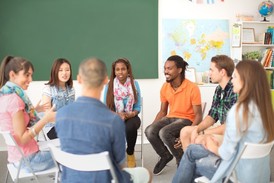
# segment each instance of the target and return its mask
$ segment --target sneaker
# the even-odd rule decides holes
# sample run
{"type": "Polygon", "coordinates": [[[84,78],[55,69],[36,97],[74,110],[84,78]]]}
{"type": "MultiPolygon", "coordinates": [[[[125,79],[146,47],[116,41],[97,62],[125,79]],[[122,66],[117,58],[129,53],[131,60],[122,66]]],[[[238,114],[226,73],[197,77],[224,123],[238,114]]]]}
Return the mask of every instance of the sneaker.
{"type": "Polygon", "coordinates": [[[171,161],[173,158],[173,156],[171,155],[168,157],[163,157],[163,158],[161,157],[157,164],[155,166],[153,172],[154,175],[158,175],[161,174],[167,163],[171,161]]]}

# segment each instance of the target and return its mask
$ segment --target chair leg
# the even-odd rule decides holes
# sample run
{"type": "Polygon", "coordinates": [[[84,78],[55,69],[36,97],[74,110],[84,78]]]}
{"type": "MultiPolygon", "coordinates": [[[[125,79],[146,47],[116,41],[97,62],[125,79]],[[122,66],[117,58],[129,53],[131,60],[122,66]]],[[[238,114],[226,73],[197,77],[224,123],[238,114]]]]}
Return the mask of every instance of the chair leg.
{"type": "Polygon", "coordinates": [[[60,171],[56,172],[55,177],[55,183],[58,183],[59,177],[59,172],[60,171]]]}
{"type": "Polygon", "coordinates": [[[143,137],[144,139],[143,134],[144,136],[143,131],[143,124],[140,125],[142,125],[141,128],[142,128],[141,131],[141,166],[144,167],[144,161],[143,148],[143,137]]]}
{"type": "Polygon", "coordinates": [[[8,168],[7,171],[5,179],[5,183],[7,183],[9,172],[8,168]]]}

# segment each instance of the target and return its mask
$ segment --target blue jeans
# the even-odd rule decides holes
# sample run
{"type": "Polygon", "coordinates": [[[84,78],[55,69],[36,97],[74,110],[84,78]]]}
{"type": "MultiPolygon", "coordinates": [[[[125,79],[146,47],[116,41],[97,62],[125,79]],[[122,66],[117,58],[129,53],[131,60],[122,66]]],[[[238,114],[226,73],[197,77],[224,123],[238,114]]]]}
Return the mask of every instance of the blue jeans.
{"type": "Polygon", "coordinates": [[[202,176],[206,176],[207,178],[211,179],[216,171],[219,165],[221,160],[218,156],[204,148],[202,145],[198,144],[192,144],[190,145],[189,145],[182,158],[178,168],[173,178],[172,183],[192,183],[196,177],[202,176]]]}
{"type": "Polygon", "coordinates": [[[186,126],[190,126],[192,123],[191,121],[187,119],[175,118],[170,118],[164,117],[158,121],[155,122],[150,125],[145,129],[145,133],[149,141],[156,152],[160,157],[165,158],[163,157],[168,157],[171,155],[169,151],[170,150],[173,155],[176,159],[179,162],[183,153],[183,150],[179,148],[180,149],[174,149],[175,139],[179,137],[181,129],[186,126]],[[168,150],[166,146],[168,146],[169,150],[168,150]]]}
{"type": "MultiPolygon", "coordinates": [[[[55,166],[55,164],[50,152],[51,151],[39,151],[26,157],[25,158],[29,163],[33,171],[36,172],[46,170],[51,168],[55,166]]],[[[31,171],[27,165],[25,161],[23,161],[21,167],[21,171],[26,172],[31,172],[31,171]]],[[[19,166],[19,162],[13,164],[17,169],[19,166]]]]}

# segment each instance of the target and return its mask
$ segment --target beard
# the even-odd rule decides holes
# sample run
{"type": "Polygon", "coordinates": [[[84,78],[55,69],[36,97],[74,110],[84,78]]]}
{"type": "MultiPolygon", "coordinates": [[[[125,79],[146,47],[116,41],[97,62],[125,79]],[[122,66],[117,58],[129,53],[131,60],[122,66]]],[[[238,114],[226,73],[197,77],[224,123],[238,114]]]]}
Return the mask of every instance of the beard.
{"type": "Polygon", "coordinates": [[[166,79],[166,82],[169,83],[173,82],[174,80],[174,78],[170,78],[172,79],[166,79]]]}

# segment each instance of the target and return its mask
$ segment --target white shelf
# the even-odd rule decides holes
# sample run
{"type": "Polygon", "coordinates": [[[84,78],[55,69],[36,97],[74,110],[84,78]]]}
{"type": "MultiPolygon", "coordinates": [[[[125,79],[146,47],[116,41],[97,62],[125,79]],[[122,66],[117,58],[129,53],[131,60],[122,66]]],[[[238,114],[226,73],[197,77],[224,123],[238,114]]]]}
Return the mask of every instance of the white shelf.
{"type": "Polygon", "coordinates": [[[257,44],[250,43],[252,44],[242,43],[242,47],[274,47],[274,44],[263,44],[257,43],[259,44],[255,43],[257,44]]]}
{"type": "Polygon", "coordinates": [[[269,70],[274,70],[274,67],[264,67],[264,69],[269,70]]]}
{"type": "Polygon", "coordinates": [[[242,24],[274,24],[274,22],[270,22],[269,20],[269,22],[261,21],[242,21],[242,24]]]}

